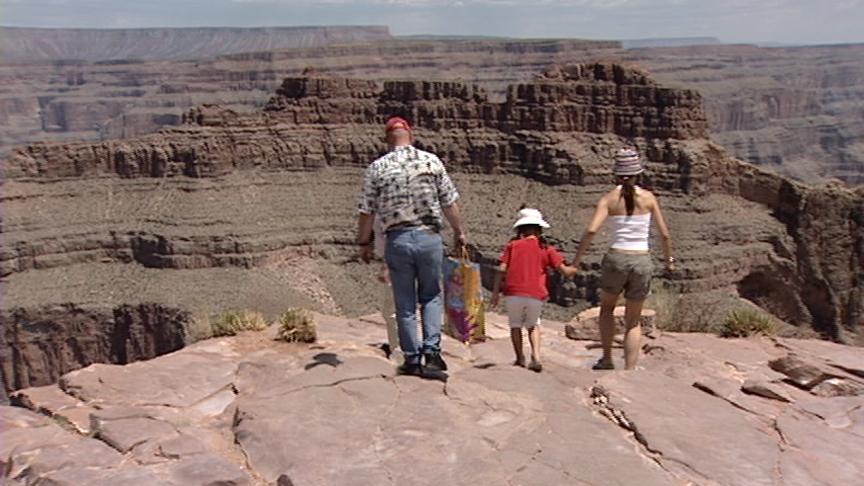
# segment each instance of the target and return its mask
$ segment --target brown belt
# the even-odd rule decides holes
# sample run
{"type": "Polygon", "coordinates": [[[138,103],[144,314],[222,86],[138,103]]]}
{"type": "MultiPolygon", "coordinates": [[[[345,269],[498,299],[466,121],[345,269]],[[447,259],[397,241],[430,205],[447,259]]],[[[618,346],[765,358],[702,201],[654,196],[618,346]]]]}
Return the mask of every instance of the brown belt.
{"type": "Polygon", "coordinates": [[[388,227],[385,231],[385,233],[389,233],[393,231],[401,230],[414,229],[424,229],[438,234],[439,230],[432,226],[421,223],[412,222],[410,223],[405,223],[399,223],[388,227]]]}
{"type": "Polygon", "coordinates": [[[612,252],[623,254],[642,255],[646,255],[650,253],[650,251],[648,250],[633,250],[613,248],[610,248],[609,251],[612,252]]]}

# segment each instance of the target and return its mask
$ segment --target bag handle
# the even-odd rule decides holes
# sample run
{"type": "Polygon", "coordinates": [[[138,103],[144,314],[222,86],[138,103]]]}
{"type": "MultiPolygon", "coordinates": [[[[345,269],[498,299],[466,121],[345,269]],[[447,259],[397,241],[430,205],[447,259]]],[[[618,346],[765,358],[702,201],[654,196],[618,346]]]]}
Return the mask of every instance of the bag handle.
{"type": "Polygon", "coordinates": [[[467,245],[461,245],[460,252],[460,258],[463,263],[471,261],[467,245]]]}

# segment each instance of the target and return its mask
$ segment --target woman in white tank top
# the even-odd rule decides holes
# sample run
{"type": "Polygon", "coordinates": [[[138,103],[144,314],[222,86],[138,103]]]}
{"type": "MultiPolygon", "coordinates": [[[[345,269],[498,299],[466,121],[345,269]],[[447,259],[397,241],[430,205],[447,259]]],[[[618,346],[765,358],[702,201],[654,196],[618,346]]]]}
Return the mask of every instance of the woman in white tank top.
{"type": "Polygon", "coordinates": [[[653,270],[653,264],[649,251],[649,232],[652,220],[655,222],[662,238],[662,245],[667,270],[674,270],[670,234],[656,197],[649,191],[638,186],[638,177],[644,170],[638,153],[628,148],[616,152],[614,170],[619,185],[601,197],[593,217],[581,240],[573,265],[577,268],[595,235],[607,218],[612,222],[613,241],[601,264],[601,311],[599,320],[603,357],[594,365],[594,369],[614,369],[611,353],[615,329],[614,308],[622,291],[626,299],[625,318],[626,331],[624,344],[626,369],[634,369],[638,361],[641,337],[639,322],[644,301],[648,296],[653,270]]]}

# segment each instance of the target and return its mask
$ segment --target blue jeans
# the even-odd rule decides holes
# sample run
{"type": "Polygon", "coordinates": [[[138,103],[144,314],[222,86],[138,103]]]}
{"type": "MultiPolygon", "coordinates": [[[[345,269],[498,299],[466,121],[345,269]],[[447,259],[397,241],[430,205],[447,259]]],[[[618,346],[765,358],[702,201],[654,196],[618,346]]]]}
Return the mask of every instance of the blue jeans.
{"type": "Polygon", "coordinates": [[[443,303],[441,283],[443,252],[443,244],[441,235],[424,228],[408,228],[394,230],[387,233],[387,243],[385,258],[389,269],[395,304],[400,343],[406,364],[419,364],[423,353],[440,352],[440,345],[443,314],[443,303]],[[422,344],[418,342],[417,334],[416,311],[418,302],[421,310],[423,338],[422,344]]]}

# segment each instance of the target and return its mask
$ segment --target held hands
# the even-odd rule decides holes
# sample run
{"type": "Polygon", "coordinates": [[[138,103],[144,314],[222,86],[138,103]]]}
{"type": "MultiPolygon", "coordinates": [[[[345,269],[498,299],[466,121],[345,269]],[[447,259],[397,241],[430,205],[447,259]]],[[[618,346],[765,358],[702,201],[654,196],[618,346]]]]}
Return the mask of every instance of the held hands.
{"type": "Polygon", "coordinates": [[[566,263],[562,264],[559,268],[559,272],[566,278],[571,278],[575,276],[579,271],[580,267],[579,260],[575,260],[572,265],[567,265],[566,263]]]}
{"type": "Polygon", "coordinates": [[[579,268],[575,266],[562,265],[561,270],[561,272],[565,278],[571,278],[575,276],[579,271],[579,268]]]}

